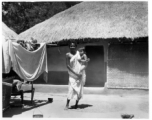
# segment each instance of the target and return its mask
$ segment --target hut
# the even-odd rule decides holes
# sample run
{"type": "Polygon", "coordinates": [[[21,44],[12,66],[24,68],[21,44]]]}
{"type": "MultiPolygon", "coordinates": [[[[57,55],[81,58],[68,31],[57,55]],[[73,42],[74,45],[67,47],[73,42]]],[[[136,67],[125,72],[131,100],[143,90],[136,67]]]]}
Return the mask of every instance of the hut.
{"type": "Polygon", "coordinates": [[[8,39],[15,40],[17,38],[17,34],[12,30],[4,23],[2,21],[2,35],[6,38],[4,39],[8,39]]]}
{"type": "MultiPolygon", "coordinates": [[[[28,30],[20,34],[18,38],[19,39],[29,40],[32,37],[38,40],[39,43],[43,42],[55,44],[58,44],[59,47],[48,47],[47,51],[48,53],[48,64],[49,74],[48,76],[49,80],[48,84],[68,84],[68,75],[65,63],[65,54],[69,51],[67,46],[66,46],[69,41],[75,41],[78,43],[78,47],[85,46],[87,56],[91,59],[91,60],[86,71],[87,77],[86,86],[97,87],[101,87],[105,86],[109,88],[137,88],[148,89],[148,2],[82,2],[60,13],[41,23],[36,25],[28,30]]],[[[42,83],[39,79],[37,82],[42,83]]]]}
{"type": "Polygon", "coordinates": [[[12,89],[12,85],[11,85],[13,81],[13,79],[16,74],[12,69],[11,71],[11,63],[9,55],[9,49],[8,40],[10,40],[15,41],[15,40],[17,36],[17,34],[12,30],[4,23],[2,21],[2,38],[1,36],[2,40],[2,90],[3,94],[2,92],[3,97],[2,95],[3,99],[3,112],[10,107],[10,102],[12,89]]]}

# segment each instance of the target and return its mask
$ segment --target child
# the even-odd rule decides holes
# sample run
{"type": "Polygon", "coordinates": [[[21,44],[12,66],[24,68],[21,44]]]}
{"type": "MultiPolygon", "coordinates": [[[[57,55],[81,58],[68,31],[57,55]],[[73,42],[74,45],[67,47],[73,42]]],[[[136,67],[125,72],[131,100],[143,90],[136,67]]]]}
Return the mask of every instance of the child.
{"type": "Polygon", "coordinates": [[[86,48],[82,47],[84,48],[79,48],[78,50],[80,55],[80,59],[77,60],[79,61],[81,65],[80,72],[82,75],[83,85],[85,85],[86,77],[86,75],[85,70],[88,64],[88,63],[90,60],[91,59],[87,58],[87,54],[86,56],[84,49],[86,48]]]}
{"type": "Polygon", "coordinates": [[[78,50],[80,55],[80,59],[77,60],[81,63],[82,67],[82,70],[86,68],[88,63],[90,60],[91,59],[87,58],[87,56],[85,52],[85,48],[83,47],[84,48],[79,48],[78,50]]]}

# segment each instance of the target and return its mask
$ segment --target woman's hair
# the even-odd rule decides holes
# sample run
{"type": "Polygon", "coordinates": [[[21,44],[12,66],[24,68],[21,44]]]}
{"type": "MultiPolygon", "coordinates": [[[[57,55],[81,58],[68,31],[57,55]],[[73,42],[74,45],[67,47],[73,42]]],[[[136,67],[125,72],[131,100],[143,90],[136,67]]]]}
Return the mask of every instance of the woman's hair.
{"type": "Polygon", "coordinates": [[[70,42],[69,44],[69,48],[74,47],[76,48],[77,46],[76,42],[70,42]]]}

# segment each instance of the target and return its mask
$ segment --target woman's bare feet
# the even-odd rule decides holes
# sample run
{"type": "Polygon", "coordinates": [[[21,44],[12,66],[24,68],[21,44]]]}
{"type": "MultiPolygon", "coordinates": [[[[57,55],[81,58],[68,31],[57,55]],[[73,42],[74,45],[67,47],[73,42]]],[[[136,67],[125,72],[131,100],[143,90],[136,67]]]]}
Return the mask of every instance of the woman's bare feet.
{"type": "Polygon", "coordinates": [[[64,109],[64,110],[68,110],[69,108],[67,105],[64,109]]]}

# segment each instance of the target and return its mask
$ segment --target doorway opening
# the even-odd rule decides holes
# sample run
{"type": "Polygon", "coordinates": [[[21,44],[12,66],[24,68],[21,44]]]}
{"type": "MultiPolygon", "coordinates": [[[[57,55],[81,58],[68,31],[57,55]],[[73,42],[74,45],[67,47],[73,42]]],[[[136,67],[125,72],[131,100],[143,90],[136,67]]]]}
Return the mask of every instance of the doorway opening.
{"type": "Polygon", "coordinates": [[[88,66],[86,70],[86,82],[85,86],[90,87],[104,87],[105,81],[106,83],[105,78],[106,73],[105,75],[104,63],[105,65],[104,60],[104,47],[102,45],[92,46],[90,45],[85,47],[87,57],[90,58],[90,63],[89,61],[88,66]]]}

